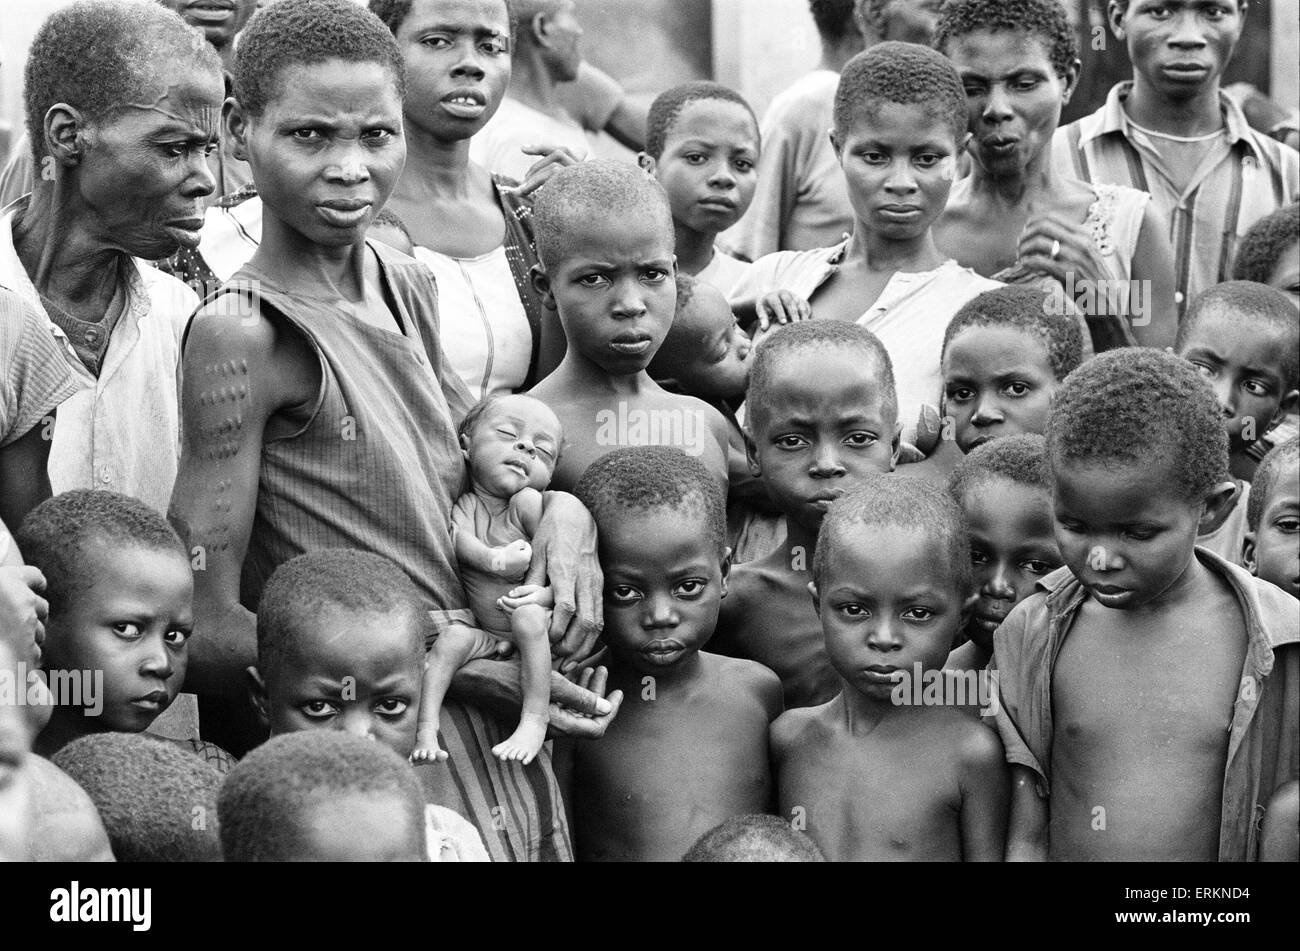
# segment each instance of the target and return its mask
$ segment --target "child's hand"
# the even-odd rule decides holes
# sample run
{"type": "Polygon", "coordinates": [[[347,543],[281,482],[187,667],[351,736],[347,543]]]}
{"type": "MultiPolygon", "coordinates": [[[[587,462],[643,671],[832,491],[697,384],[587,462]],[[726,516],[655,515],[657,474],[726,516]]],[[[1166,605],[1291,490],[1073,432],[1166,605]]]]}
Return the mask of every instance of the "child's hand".
{"type": "Polygon", "coordinates": [[[525,197],[540,188],[561,169],[578,164],[582,161],[565,147],[554,147],[546,145],[525,145],[520,149],[524,154],[542,156],[541,160],[530,167],[522,182],[514,189],[514,193],[520,197],[525,197]]]}
{"type": "Polygon", "coordinates": [[[767,331],[772,323],[780,325],[809,319],[812,315],[811,306],[807,300],[786,290],[781,290],[763,295],[758,299],[756,307],[759,333],[767,331]]]}
{"type": "Polygon", "coordinates": [[[44,624],[48,615],[48,603],[42,595],[46,587],[45,578],[39,569],[28,566],[0,566],[0,637],[9,643],[18,660],[35,664],[39,659],[45,633],[44,624]]]}
{"type": "Polygon", "coordinates": [[[524,605],[534,604],[549,609],[554,607],[554,594],[549,586],[530,584],[517,587],[513,589],[504,596],[498,599],[497,604],[508,616],[524,605]]]}
{"type": "Polygon", "coordinates": [[[521,579],[527,571],[532,559],[532,549],[529,543],[521,539],[506,545],[491,549],[490,570],[499,576],[511,580],[521,579]]]}

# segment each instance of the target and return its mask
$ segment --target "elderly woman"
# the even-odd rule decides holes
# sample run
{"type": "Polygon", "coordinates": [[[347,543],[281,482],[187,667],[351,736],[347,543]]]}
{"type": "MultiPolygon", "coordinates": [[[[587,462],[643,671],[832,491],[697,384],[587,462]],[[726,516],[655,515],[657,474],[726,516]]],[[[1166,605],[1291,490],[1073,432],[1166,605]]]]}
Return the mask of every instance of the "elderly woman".
{"type": "Polygon", "coordinates": [[[40,310],[82,389],[61,405],[48,462],[53,492],[92,486],[132,494],[159,510],[166,508],[177,470],[179,426],[177,379],[180,333],[198,301],[188,287],[145,264],[197,243],[204,199],[215,187],[205,159],[217,127],[224,86],[218,56],[174,12],[153,4],[82,0],[52,14],[35,37],[26,68],[25,113],[36,177],[32,193],[0,217],[0,281],[40,310]]]}

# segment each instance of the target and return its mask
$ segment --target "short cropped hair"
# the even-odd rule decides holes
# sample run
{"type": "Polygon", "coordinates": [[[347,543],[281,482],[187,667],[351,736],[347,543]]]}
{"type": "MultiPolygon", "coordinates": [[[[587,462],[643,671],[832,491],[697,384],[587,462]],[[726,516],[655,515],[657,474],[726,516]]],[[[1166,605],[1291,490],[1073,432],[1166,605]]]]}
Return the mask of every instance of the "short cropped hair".
{"type": "Polygon", "coordinates": [[[92,586],[94,579],[83,560],[90,542],[104,541],[117,546],[171,552],[188,562],[190,553],[163,515],[133,497],[111,491],[78,489],[52,497],[30,511],[14,534],[15,540],[27,563],[42,570],[47,583],[46,594],[51,617],[59,615],[76,595],[92,586]]]}
{"type": "Polygon", "coordinates": [[[881,103],[891,103],[918,107],[947,122],[955,141],[960,142],[967,132],[968,112],[965,90],[956,69],[948,59],[936,51],[920,45],[886,40],[851,58],[842,71],[833,104],[833,125],[836,135],[843,136],[854,122],[873,114],[881,103]]]}
{"type": "Polygon", "coordinates": [[[45,154],[44,118],[51,107],[61,102],[77,108],[88,123],[110,118],[131,103],[150,102],[157,98],[157,78],[161,67],[179,60],[192,72],[207,70],[219,78],[222,64],[215,50],[175,12],[156,3],[128,2],[124,0],[80,0],[50,14],[38,30],[30,48],[24,71],[24,113],[30,148],[37,166],[45,154]]]}
{"type": "Polygon", "coordinates": [[[1236,280],[1252,281],[1266,284],[1277,266],[1283,252],[1300,241],[1300,200],[1281,208],[1254,223],[1243,237],[1238,247],[1234,261],[1232,277],[1236,280]]]}
{"type": "Polygon", "coordinates": [[[952,318],[946,330],[941,351],[941,360],[946,354],[950,343],[961,331],[973,327],[999,326],[1012,328],[1038,337],[1046,347],[1054,378],[1059,382],[1082,363],[1082,334],[1077,321],[1072,315],[1058,313],[1047,304],[1051,294],[1037,287],[1008,285],[982,292],[965,303],[952,318]]]}
{"type": "Polygon", "coordinates": [[[234,67],[234,96],[246,112],[258,117],[280,93],[281,72],[295,65],[313,65],[336,59],[356,63],[376,62],[392,72],[399,98],[404,98],[406,86],[404,62],[392,33],[377,16],[351,0],[279,0],[255,13],[237,39],[234,67]]]}
{"type": "Polygon", "coordinates": [[[1078,45],[1061,0],[945,0],[937,20],[933,43],[935,49],[946,54],[952,41],[978,31],[1013,32],[1037,36],[1043,40],[1053,68],[1058,76],[1064,78],[1069,68],[1078,58],[1078,45]]]}
{"type": "Polygon", "coordinates": [[[746,111],[754,125],[756,140],[759,135],[759,124],[751,106],[741,95],[725,85],[710,81],[698,80],[677,85],[660,94],[653,102],[648,113],[645,152],[657,160],[661,157],[666,141],[683,109],[692,102],[718,100],[737,104],[746,111]]]}
{"type": "Polygon", "coordinates": [[[1048,424],[1047,445],[1049,464],[1055,475],[1075,461],[1103,465],[1135,465],[1154,459],[1168,462],[1170,478],[1150,487],[1153,492],[1167,486],[1189,501],[1199,501],[1215,485],[1227,479],[1228,438],[1220,405],[1201,374],[1189,363],[1169,352],[1146,348],[1131,347],[1105,352],[1086,362],[1067,377],[1055,394],[1048,424]]]}
{"type": "Polygon", "coordinates": [[[634,165],[623,162],[591,160],[560,170],[536,194],[533,217],[537,250],[543,267],[549,271],[556,267],[570,255],[573,235],[582,230],[582,220],[597,217],[615,220],[656,220],[670,243],[674,235],[670,203],[661,185],[634,165]]]}
{"type": "Polygon", "coordinates": [[[395,794],[401,798],[405,817],[415,829],[424,830],[424,797],[415,773],[408,763],[386,746],[342,731],[305,730],[275,736],[249,753],[226,777],[217,801],[222,851],[226,861],[283,861],[293,857],[299,833],[298,820],[307,810],[320,803],[348,794],[395,794]]]}
{"type": "Polygon", "coordinates": [[[814,581],[820,586],[830,565],[834,562],[838,546],[845,544],[842,534],[848,529],[865,526],[887,526],[922,530],[942,548],[942,555],[948,576],[956,587],[964,593],[970,591],[972,580],[969,542],[962,510],[944,488],[926,479],[890,473],[873,477],[831,503],[820,528],[813,566],[814,581]]]}
{"type": "Polygon", "coordinates": [[[416,622],[410,625],[412,652],[422,651],[430,622],[418,591],[408,576],[391,561],[377,554],[350,549],[321,549],[300,555],[281,564],[266,583],[257,610],[258,671],[269,684],[298,640],[312,631],[323,613],[330,610],[386,615],[401,610],[409,611],[416,622]]]}
{"type": "Polygon", "coordinates": [[[1281,369],[1286,390],[1300,387],[1300,311],[1280,290],[1258,282],[1234,280],[1214,285],[1202,291],[1193,298],[1179,323],[1175,345],[1176,350],[1181,351],[1192,331],[1207,314],[1226,314],[1231,316],[1235,333],[1276,332],[1283,336],[1281,369]]]}
{"type": "Polygon", "coordinates": [[[854,19],[854,0],[809,0],[810,11],[819,36],[825,41],[832,44],[839,43],[856,30],[854,19]]]}
{"type": "MultiPolygon", "coordinates": [[[[379,17],[394,35],[398,33],[410,13],[414,0],[369,0],[368,9],[379,17]]],[[[513,44],[517,31],[517,19],[514,5],[507,0],[500,0],[506,9],[509,22],[509,34],[513,44]]]]}
{"type": "Polygon", "coordinates": [[[114,856],[121,862],[221,861],[217,799],[223,776],[203,759],[174,742],[144,733],[93,733],[73,741],[53,755],[52,762],[67,773],[91,797],[107,831],[114,856]]]}
{"type": "Polygon", "coordinates": [[[825,862],[825,858],[812,839],[805,834],[794,830],[786,820],[772,815],[751,814],[732,817],[702,835],[683,856],[682,862],[825,862]]]}
{"type": "Polygon", "coordinates": [[[1267,453],[1255,471],[1247,506],[1247,523],[1250,532],[1258,532],[1265,507],[1280,477],[1286,468],[1300,464],[1300,437],[1294,437],[1276,446],[1267,453]]]}
{"type": "Polygon", "coordinates": [[[874,334],[855,323],[833,320],[810,320],[785,325],[762,339],[752,355],[746,400],[747,428],[753,433],[765,423],[768,411],[767,396],[774,370],[783,357],[791,353],[808,349],[842,350],[854,349],[866,356],[864,372],[875,374],[884,392],[884,406],[887,413],[896,417],[898,408],[895,379],[891,360],[884,346],[874,334]]]}
{"type": "Polygon", "coordinates": [[[1020,434],[991,440],[980,445],[962,458],[949,477],[948,488],[954,500],[961,504],[966,492],[993,479],[999,478],[1050,493],[1052,486],[1051,473],[1047,462],[1045,437],[1037,434],[1020,434]]]}
{"type": "Polygon", "coordinates": [[[582,475],[574,489],[574,494],[590,511],[600,533],[610,531],[611,520],[624,511],[643,512],[657,510],[685,511],[699,517],[699,525],[721,556],[726,548],[726,528],[725,501],[715,479],[698,459],[675,447],[653,446],[636,446],[616,449],[594,461],[582,475]]]}

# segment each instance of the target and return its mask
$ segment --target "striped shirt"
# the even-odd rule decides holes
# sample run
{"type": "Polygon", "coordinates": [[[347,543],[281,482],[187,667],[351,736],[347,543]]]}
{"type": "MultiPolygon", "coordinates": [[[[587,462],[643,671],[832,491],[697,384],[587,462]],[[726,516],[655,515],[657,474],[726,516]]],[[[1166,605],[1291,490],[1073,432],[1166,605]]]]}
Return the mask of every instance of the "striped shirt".
{"type": "Polygon", "coordinates": [[[1120,184],[1147,191],[1170,224],[1170,240],[1175,254],[1176,300],[1181,314],[1188,300],[1202,290],[1229,279],[1238,243],[1251,225],[1278,208],[1295,200],[1300,192],[1300,153],[1251,129],[1239,107],[1227,95],[1219,95],[1225,123],[1224,136],[1192,175],[1169,167],[1151,140],[1131,122],[1122,106],[1133,85],[1130,81],[1113,86],[1104,105],[1096,112],[1058,129],[1053,140],[1053,161],[1059,171],[1091,182],[1120,184]]]}
{"type": "Polygon", "coordinates": [[[49,332],[45,318],[26,299],[0,285],[0,447],[6,446],[23,436],[55,410],[57,406],[82,388],[65,361],[58,343],[49,332]]]}

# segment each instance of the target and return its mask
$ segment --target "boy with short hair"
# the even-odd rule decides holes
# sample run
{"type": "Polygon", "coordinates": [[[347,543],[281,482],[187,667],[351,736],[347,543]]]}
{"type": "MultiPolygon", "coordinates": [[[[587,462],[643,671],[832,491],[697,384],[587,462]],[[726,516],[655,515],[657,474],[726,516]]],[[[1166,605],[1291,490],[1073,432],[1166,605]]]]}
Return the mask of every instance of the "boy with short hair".
{"type": "MultiPolygon", "coordinates": [[[[134,498],[103,490],[76,490],[58,495],[32,510],[14,537],[27,560],[45,575],[49,607],[41,664],[54,675],[88,677],[102,672],[94,691],[81,691],[82,706],[57,705],[33,748],[47,757],[83,734],[107,732],[144,732],[173,703],[185,679],[192,622],[193,585],[189,552],[163,516],[134,498]]],[[[229,755],[212,744],[190,739],[182,743],[224,772],[232,762],[229,755]]]]}
{"type": "Polygon", "coordinates": [[[728,817],[769,810],[772,789],[768,763],[768,727],[782,710],[778,678],[760,665],[701,651],[712,633],[727,586],[729,563],[722,495],[700,461],[667,446],[617,449],[598,460],[583,476],[575,491],[596,517],[605,582],[605,639],[610,649],[610,679],[627,697],[619,716],[599,742],[579,744],[575,750],[574,795],[576,850],[579,860],[677,861],[698,837],[728,817]]]}
{"type": "Polygon", "coordinates": [[[993,636],[1000,701],[996,716],[1014,778],[1008,858],[1070,860],[1250,860],[1257,851],[1256,812],[1279,784],[1297,775],[1300,740],[1300,622],[1292,598],[1197,545],[1198,526],[1216,517],[1235,491],[1227,476],[1227,439],[1220,405],[1195,369],[1176,355],[1139,347],[1103,353],[1071,374],[1056,393],[1046,438],[1057,536],[1066,566],[1043,579],[1035,593],[1017,605],[993,636]]]}
{"type": "MultiPolygon", "coordinates": [[[[757,260],[731,297],[736,300],[759,299],[761,311],[772,293],[782,291],[808,302],[813,318],[857,322],[877,336],[893,360],[903,438],[911,443],[922,406],[937,404],[942,386],[939,358],[944,331],[958,306],[983,291],[1002,286],[943,256],[935,242],[931,227],[945,208],[961,154],[968,140],[966,94],[954,66],[940,53],[910,43],[884,42],[855,57],[842,70],[835,100],[831,137],[856,215],[852,236],[837,246],[802,252],[780,252],[757,260]]],[[[791,316],[776,314],[780,323],[791,316]]]]}
{"type": "Polygon", "coordinates": [[[217,806],[222,849],[226,862],[344,861],[425,862],[424,803],[419,784],[406,762],[386,746],[344,733],[308,732],[276,737],[249,753],[235,768],[221,788],[217,806]]]}
{"type": "Polygon", "coordinates": [[[1234,280],[1253,281],[1271,286],[1285,293],[1295,306],[1300,307],[1300,200],[1283,207],[1256,222],[1241,240],[1234,259],[1232,276],[1234,280]]]}
{"type": "Polygon", "coordinates": [[[762,145],[756,116],[744,98],[724,85],[707,81],[694,81],[671,88],[654,99],[648,115],[646,148],[638,157],[638,163],[664,187],[671,205],[675,233],[675,247],[679,270],[711,284],[728,295],[744,275],[749,265],[715,246],[717,235],[734,225],[750,206],[758,179],[757,168],[762,145]]]}
{"type": "Polygon", "coordinates": [[[732,594],[724,603],[715,642],[716,651],[761,662],[781,677],[786,708],[823,703],[835,695],[839,682],[827,659],[819,621],[805,594],[820,525],[829,503],[870,476],[893,470],[900,446],[891,360],[878,339],[858,325],[835,321],[812,321],[783,327],[760,343],[753,359],[747,400],[746,443],[751,472],[762,481],[774,505],[787,517],[785,542],[762,558],[738,567],[732,574],[732,594]]]}
{"type": "Polygon", "coordinates": [[[1247,508],[1247,530],[1244,540],[1241,562],[1247,570],[1260,579],[1270,582],[1295,597],[1300,598],[1300,503],[1300,438],[1294,437],[1269,452],[1256,471],[1247,508]]]}
{"type": "Polygon", "coordinates": [[[212,862],[222,860],[217,830],[217,796],[223,775],[208,764],[171,743],[146,734],[104,733],[82,736],[57,752],[52,762],[73,778],[90,796],[106,828],[115,858],[120,862],[212,862]]]}
{"type": "Polygon", "coordinates": [[[1300,159],[1295,150],[1251,129],[1239,106],[1221,90],[1221,79],[1241,36],[1247,0],[1224,0],[1211,6],[1200,0],[1110,0],[1106,12],[1112,33],[1126,45],[1134,77],[1111,88],[1105,103],[1094,113],[1057,129],[1052,141],[1053,161],[1062,171],[1091,182],[1123,185],[1149,192],[1158,211],[1168,220],[1178,285],[1175,297],[1181,315],[1197,293],[1228,278],[1236,243],[1253,223],[1300,195],[1300,159]]]}
{"type": "MultiPolygon", "coordinates": [[[[347,732],[385,745],[404,758],[415,750],[427,640],[435,633],[417,588],[401,570],[380,555],[348,549],[325,549],[307,553],[281,564],[266,585],[258,611],[258,662],[248,673],[251,700],[261,722],[274,737],[303,730],[347,732]]],[[[431,854],[441,861],[488,861],[488,857],[474,827],[452,809],[429,803],[427,810],[431,854]]],[[[506,832],[490,837],[499,855],[506,832]]]]}
{"type": "Polygon", "coordinates": [[[947,489],[962,511],[970,545],[972,567],[978,599],[964,632],[968,640],[950,652],[944,668],[962,671],[982,671],[992,657],[994,632],[1015,605],[1031,594],[1037,581],[1064,564],[1054,535],[1051,500],[1051,481],[1046,460],[1044,439],[1041,435],[1025,434],[1002,437],[977,446],[956,465],[947,489]]]}
{"type": "MultiPolygon", "coordinates": [[[[1192,301],[1180,323],[1174,351],[1194,364],[1207,380],[1223,408],[1229,436],[1229,469],[1236,479],[1250,480],[1259,461],[1267,451],[1267,444],[1256,445],[1300,407],[1300,313],[1278,289],[1250,281],[1230,281],[1208,288],[1192,301]]],[[[1235,548],[1218,553],[1231,560],[1239,554],[1235,548]]]]}
{"type": "Polygon", "coordinates": [[[962,305],[946,329],[941,352],[943,387],[944,438],[928,459],[904,471],[944,483],[963,455],[994,438],[1024,433],[1044,433],[1053,391],[1082,360],[1083,334],[1075,320],[1050,306],[1051,295],[1035,287],[1009,286],[986,291],[962,305]]]}
{"type": "Polygon", "coordinates": [[[771,737],[781,815],[805,818],[808,833],[831,861],[1002,861],[1009,797],[1008,775],[996,734],[950,705],[909,702],[923,693],[915,682],[938,674],[955,636],[970,615],[970,555],[959,509],[941,488],[927,481],[903,476],[880,476],[833,503],[821,527],[810,590],[823,626],[827,652],[841,680],[840,694],[822,706],[786,712],[772,727],[771,737]]]}
{"type": "Polygon", "coordinates": [[[701,836],[682,858],[683,862],[823,862],[825,858],[815,844],[807,835],[792,828],[790,824],[778,817],[762,813],[732,817],[701,836]]]}
{"type": "Polygon", "coordinates": [[[533,269],[533,281],[547,309],[557,311],[568,343],[564,360],[529,393],[551,406],[561,421],[567,440],[552,483],[554,490],[569,491],[589,465],[614,447],[632,445],[673,445],[701,458],[725,493],[727,485],[727,427],[721,413],[699,400],[666,392],[645,373],[673,321],[676,294],[672,215],[663,188],[635,168],[615,162],[591,161],[559,171],[538,194],[533,211],[540,264],[533,269]]]}

